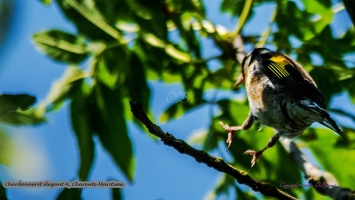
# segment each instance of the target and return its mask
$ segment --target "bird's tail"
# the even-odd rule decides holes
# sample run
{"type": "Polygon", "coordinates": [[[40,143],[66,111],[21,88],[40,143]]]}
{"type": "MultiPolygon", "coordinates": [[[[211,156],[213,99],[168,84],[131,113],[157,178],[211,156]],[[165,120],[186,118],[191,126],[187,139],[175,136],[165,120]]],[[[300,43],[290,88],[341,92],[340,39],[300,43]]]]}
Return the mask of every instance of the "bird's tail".
{"type": "Polygon", "coordinates": [[[329,116],[323,116],[324,118],[325,119],[321,122],[320,123],[325,126],[342,136],[344,136],[342,131],[341,131],[339,127],[333,119],[331,119],[328,113],[325,113],[329,116]]]}
{"type": "Polygon", "coordinates": [[[325,126],[342,136],[344,136],[343,133],[339,127],[336,123],[324,109],[318,106],[315,102],[305,101],[301,101],[301,105],[310,110],[316,113],[321,116],[322,116],[323,120],[323,121],[318,122],[325,126]]]}

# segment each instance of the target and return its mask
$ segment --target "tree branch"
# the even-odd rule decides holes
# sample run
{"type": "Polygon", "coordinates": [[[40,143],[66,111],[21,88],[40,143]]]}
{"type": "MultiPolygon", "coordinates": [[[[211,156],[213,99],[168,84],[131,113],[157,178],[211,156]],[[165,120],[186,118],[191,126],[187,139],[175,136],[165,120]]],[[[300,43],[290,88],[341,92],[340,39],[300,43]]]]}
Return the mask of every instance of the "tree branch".
{"type": "Polygon", "coordinates": [[[293,160],[297,163],[299,167],[304,173],[306,178],[312,187],[314,187],[318,193],[325,195],[337,200],[351,199],[355,199],[355,191],[351,191],[350,189],[338,186],[338,183],[333,175],[327,172],[322,171],[321,169],[311,163],[307,158],[298,148],[295,143],[290,140],[284,140],[280,141],[293,160]]]}
{"type": "Polygon", "coordinates": [[[244,184],[249,186],[255,191],[262,193],[262,194],[280,199],[290,199],[294,200],[296,198],[270,185],[270,184],[255,180],[246,173],[239,170],[228,164],[220,158],[213,157],[204,151],[198,150],[195,149],[182,140],[176,138],[172,135],[163,131],[160,127],[151,122],[146,113],[142,105],[136,102],[130,102],[131,110],[134,116],[147,127],[148,131],[152,134],[160,138],[165,145],[175,148],[179,153],[186,154],[196,159],[197,162],[204,163],[208,166],[225,173],[235,178],[240,184],[244,184]]]}

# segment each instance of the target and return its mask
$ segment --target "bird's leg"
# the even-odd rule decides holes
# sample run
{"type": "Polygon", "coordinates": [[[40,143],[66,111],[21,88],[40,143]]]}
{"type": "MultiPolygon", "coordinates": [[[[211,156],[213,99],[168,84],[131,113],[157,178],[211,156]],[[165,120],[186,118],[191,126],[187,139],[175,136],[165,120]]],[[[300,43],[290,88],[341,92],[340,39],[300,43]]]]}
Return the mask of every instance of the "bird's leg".
{"type": "Polygon", "coordinates": [[[228,131],[228,137],[226,141],[226,142],[228,146],[227,148],[229,148],[232,142],[232,139],[235,131],[242,130],[248,130],[252,125],[254,121],[254,118],[250,111],[249,114],[247,118],[243,123],[241,126],[230,126],[226,124],[222,123],[224,122],[219,122],[219,126],[220,124],[224,130],[228,131]]]}
{"type": "Polygon", "coordinates": [[[281,135],[278,133],[277,133],[271,138],[270,139],[267,144],[266,147],[265,146],[262,150],[256,151],[252,150],[248,150],[244,153],[247,155],[252,155],[253,157],[251,162],[252,166],[252,168],[259,159],[265,150],[274,146],[279,139],[281,135]]]}

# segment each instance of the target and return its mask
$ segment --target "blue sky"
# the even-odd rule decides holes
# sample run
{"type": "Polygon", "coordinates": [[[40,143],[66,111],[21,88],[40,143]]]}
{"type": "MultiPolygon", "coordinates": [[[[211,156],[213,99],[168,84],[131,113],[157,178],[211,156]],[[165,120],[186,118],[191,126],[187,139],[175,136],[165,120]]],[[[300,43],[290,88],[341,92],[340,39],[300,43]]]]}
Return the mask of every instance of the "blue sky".
{"type": "MultiPolygon", "coordinates": [[[[111,159],[98,144],[96,148],[96,155],[94,167],[91,173],[90,180],[106,180],[113,178],[127,183],[123,193],[126,199],[201,199],[217,184],[221,174],[185,155],[180,154],[158,141],[153,140],[130,123],[129,132],[133,142],[136,159],[136,171],[133,183],[128,183],[120,172],[113,164],[111,159]]],[[[55,5],[46,7],[38,1],[25,1],[15,0],[15,15],[6,41],[0,48],[0,93],[28,93],[36,96],[39,100],[44,98],[50,88],[51,83],[60,77],[67,65],[54,62],[35,49],[31,41],[31,35],[39,31],[54,28],[73,32],[74,28],[64,18],[55,5]]],[[[2,127],[10,132],[10,136],[16,145],[17,156],[13,161],[14,165],[10,167],[0,166],[0,174],[2,182],[9,180],[44,180],[61,181],[74,180],[79,162],[76,142],[71,129],[67,105],[64,105],[59,111],[48,114],[48,123],[34,127],[2,127]]],[[[186,140],[193,131],[204,129],[208,122],[208,107],[203,107],[195,112],[191,113],[180,119],[164,124],[158,124],[165,130],[169,130],[175,137],[186,140]]],[[[167,97],[172,92],[183,93],[182,88],[177,84],[167,85],[155,82],[150,84],[153,93],[151,101],[156,119],[161,112],[168,106],[167,97]]],[[[52,199],[59,193],[60,189],[8,189],[8,195],[10,199],[52,199]]],[[[218,9],[219,1],[207,1],[208,14],[213,20],[231,29],[237,21],[226,15],[220,15],[218,9]]],[[[109,199],[109,189],[84,189],[84,199],[109,199]]],[[[209,50],[202,53],[207,56],[215,55],[219,52],[212,48],[205,48],[209,50]]],[[[269,18],[257,16],[255,16],[264,20],[259,23],[263,23],[269,18]]],[[[255,27],[248,27],[248,31],[254,31],[255,27]]],[[[208,41],[204,45],[213,46],[208,41]]],[[[272,7],[266,6],[264,12],[272,7]]]]}

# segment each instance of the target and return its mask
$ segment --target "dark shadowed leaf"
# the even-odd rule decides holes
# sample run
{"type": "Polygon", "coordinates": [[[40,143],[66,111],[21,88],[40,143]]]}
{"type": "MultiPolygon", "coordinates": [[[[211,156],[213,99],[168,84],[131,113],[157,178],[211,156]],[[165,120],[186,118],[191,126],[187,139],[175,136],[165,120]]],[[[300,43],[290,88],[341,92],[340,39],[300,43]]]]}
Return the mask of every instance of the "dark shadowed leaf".
{"type": "Polygon", "coordinates": [[[0,122],[2,122],[14,125],[33,125],[42,123],[46,121],[44,117],[43,116],[38,114],[35,109],[31,109],[24,111],[8,112],[5,114],[0,116],[0,122]]]}
{"type": "Polygon", "coordinates": [[[35,103],[36,99],[36,98],[30,95],[24,94],[14,94],[16,95],[8,94],[1,94],[0,97],[0,115],[7,112],[13,112],[19,110],[25,110],[34,103],[35,103]]]}
{"type": "Polygon", "coordinates": [[[222,175],[222,176],[218,182],[217,187],[216,185],[215,191],[214,191],[217,196],[219,196],[223,194],[227,194],[229,191],[229,187],[231,187],[232,186],[234,182],[233,178],[227,175],[222,175]]]}
{"type": "Polygon", "coordinates": [[[168,33],[167,35],[166,17],[164,12],[162,12],[164,7],[164,1],[160,0],[153,1],[131,0],[132,1],[127,1],[127,5],[131,8],[130,9],[134,14],[134,19],[140,27],[142,34],[143,32],[148,33],[152,33],[158,37],[163,39],[164,40],[168,39],[167,38],[168,33]]]}
{"type": "Polygon", "coordinates": [[[119,200],[123,199],[122,196],[122,192],[120,191],[123,191],[119,188],[113,188],[111,189],[112,195],[112,199],[115,200],[119,200]]]}
{"type": "Polygon", "coordinates": [[[257,200],[257,197],[252,193],[250,191],[246,192],[242,190],[238,187],[235,187],[235,188],[237,195],[237,199],[252,200],[257,200]]]}
{"type": "Polygon", "coordinates": [[[5,200],[7,200],[8,199],[6,194],[6,190],[5,189],[2,182],[0,180],[0,199],[5,200]]]}
{"type": "Polygon", "coordinates": [[[66,188],[62,190],[56,199],[59,200],[80,200],[81,198],[81,188],[66,188]]]}
{"type": "Polygon", "coordinates": [[[79,63],[89,55],[87,51],[86,46],[83,40],[72,34],[64,32],[60,30],[46,30],[48,31],[39,32],[33,35],[33,40],[36,45],[47,55],[53,59],[58,61],[72,63],[79,63]]]}
{"type": "Polygon", "coordinates": [[[341,74],[341,69],[332,68],[328,67],[315,67],[311,70],[310,74],[313,78],[317,84],[318,88],[319,88],[323,95],[327,106],[330,101],[332,96],[335,94],[340,92],[342,88],[340,86],[339,88],[339,83],[337,83],[339,75],[340,72],[341,74]],[[323,77],[327,77],[326,79],[323,77]]]}
{"type": "Polygon", "coordinates": [[[141,103],[145,108],[149,108],[150,92],[150,90],[147,84],[146,74],[145,71],[144,66],[140,60],[140,59],[136,54],[132,54],[129,65],[130,67],[126,81],[127,81],[127,87],[129,95],[131,101],[136,101],[141,103]]]}
{"type": "Polygon", "coordinates": [[[95,69],[95,75],[97,79],[108,87],[113,89],[116,87],[120,87],[125,84],[127,78],[127,74],[130,69],[130,53],[126,47],[117,47],[105,50],[101,55],[97,57],[97,61],[95,69]]]}
{"type": "Polygon", "coordinates": [[[44,120],[43,116],[38,116],[34,109],[27,109],[37,100],[33,96],[25,94],[19,94],[13,95],[7,94],[3,94],[1,95],[0,96],[0,122],[8,123],[11,124],[16,125],[37,124],[43,122],[44,120]]]}
{"type": "Polygon", "coordinates": [[[227,12],[235,16],[240,16],[241,13],[243,9],[245,2],[246,1],[234,0],[223,0],[220,6],[220,10],[223,12],[227,12]]]}
{"type": "Polygon", "coordinates": [[[94,96],[96,103],[97,109],[97,114],[94,119],[95,121],[95,131],[98,135],[101,143],[105,150],[109,153],[116,164],[122,171],[129,181],[133,180],[134,171],[135,163],[131,141],[128,135],[126,124],[124,117],[124,113],[123,100],[121,92],[119,88],[111,89],[102,84],[97,84],[94,89],[94,96]]]}
{"type": "Polygon", "coordinates": [[[88,98],[84,91],[85,84],[81,81],[75,85],[78,87],[73,94],[70,109],[71,107],[71,120],[72,126],[76,136],[77,142],[80,152],[80,159],[79,176],[81,180],[86,180],[88,176],[93,163],[94,155],[94,144],[92,134],[93,130],[92,129],[92,122],[91,120],[92,108],[88,101],[88,98]]]}
{"type": "MultiPolygon", "coordinates": [[[[102,40],[107,41],[122,40],[121,35],[119,31],[113,27],[112,21],[115,21],[115,17],[109,16],[105,16],[105,12],[118,15],[120,11],[127,12],[122,10],[126,6],[122,6],[126,3],[121,3],[117,1],[106,1],[109,6],[105,6],[109,10],[105,9],[101,12],[96,5],[92,1],[86,0],[56,0],[62,11],[67,18],[74,23],[81,36],[84,35],[90,39],[95,40],[102,40]],[[120,10],[116,11],[117,7],[120,10]]],[[[101,0],[97,5],[102,9],[102,5],[101,0]]]]}
{"type": "Polygon", "coordinates": [[[351,0],[343,0],[344,5],[349,15],[350,19],[351,19],[354,26],[355,26],[355,2],[351,0]]]}

